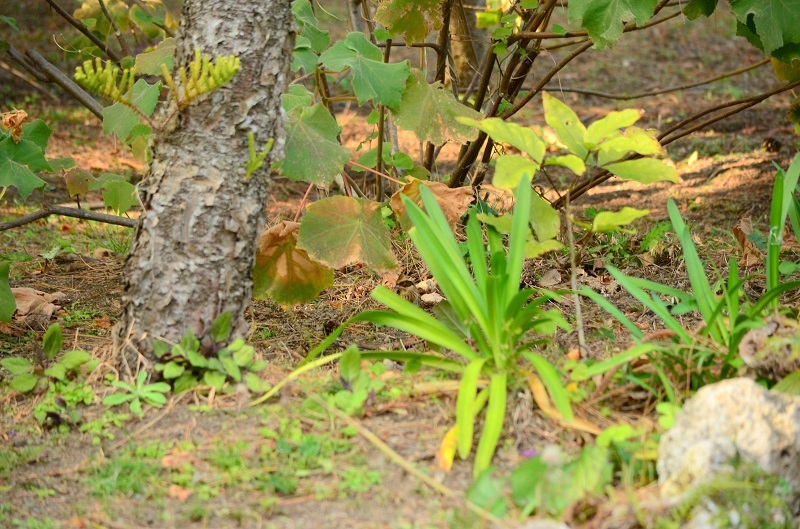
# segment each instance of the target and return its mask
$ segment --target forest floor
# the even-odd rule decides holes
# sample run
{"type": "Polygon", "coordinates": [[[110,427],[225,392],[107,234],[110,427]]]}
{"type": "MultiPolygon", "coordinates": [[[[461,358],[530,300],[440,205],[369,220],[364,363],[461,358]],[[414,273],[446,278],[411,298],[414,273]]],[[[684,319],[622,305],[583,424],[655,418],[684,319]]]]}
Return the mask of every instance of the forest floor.
{"type": "MultiPolygon", "coordinates": [[[[102,378],[114,375],[110,331],[121,309],[124,257],[130,243],[131,230],[54,217],[0,234],[0,255],[13,261],[10,285],[64,294],[53,320],[37,328],[18,322],[0,325],[0,358],[15,356],[38,357],[44,327],[57,320],[64,327],[65,349],[85,349],[102,361],[89,380],[98,398],[84,410],[80,426],[41,424],[34,416],[44,397],[25,397],[10,391],[0,394],[0,527],[19,528],[261,528],[389,528],[488,527],[492,524],[465,508],[464,492],[472,481],[472,460],[458,461],[447,475],[434,468],[435,454],[454,417],[454,385],[442,375],[425,371],[401,376],[391,369],[382,375],[387,386],[352,424],[335,419],[315,406],[310,396],[331,394],[340,387],[336,368],[308,374],[286,387],[277,399],[249,408],[247,394],[203,395],[191,392],[172,397],[163,409],[147,409],[144,418],[125,420],[118,408],[107,408],[98,403],[109,390],[102,378]],[[450,493],[433,490],[398,465],[388,451],[359,433],[358,427],[368,430],[416,469],[440,482],[450,493]]],[[[636,224],[636,233],[593,238],[581,247],[579,281],[603,293],[647,333],[659,330],[658,322],[602,271],[608,263],[626,272],[686,289],[688,282],[677,242],[667,233],[656,252],[641,249],[642,240],[654,225],[665,220],[666,199],[675,198],[691,228],[708,271],[725,270],[731,257],[742,258],[742,250],[730,229],[739,226],[765,231],[776,164],[786,168],[800,144],[785,116],[790,97],[783,94],[672,145],[668,150],[684,181],[679,185],[657,184],[645,186],[611,180],[572,206],[581,214],[588,208],[616,209],[626,206],[651,209],[651,215],[636,224]]],[[[615,49],[589,52],[563,72],[550,89],[574,108],[584,122],[625,107],[643,108],[645,126],[662,127],[712,104],[760,92],[778,83],[768,66],[704,87],[631,101],[617,101],[567,92],[571,88],[625,94],[687,83],[759,61],[762,57],[742,40],[733,39],[733,20],[720,16],[690,23],[679,18],[654,30],[627,33],[615,49]]],[[[382,280],[362,268],[339,271],[334,284],[315,302],[286,311],[269,301],[254,301],[247,314],[252,326],[248,341],[270,365],[261,376],[274,385],[330,331],[353,314],[377,304],[368,295],[382,280]]],[[[94,173],[134,174],[141,168],[107,136],[89,113],[66,104],[55,105],[33,93],[23,97],[17,90],[2,94],[4,109],[21,108],[55,127],[50,156],[69,156],[94,173]]],[[[509,472],[530,451],[555,443],[573,452],[590,436],[556,425],[534,405],[528,388],[513,387],[503,437],[495,462],[500,474],[509,472]]],[[[603,427],[621,419],[638,424],[654,422],[653,403],[639,392],[625,388],[601,402],[583,403],[578,412],[603,427]]],[[[626,348],[630,342],[620,325],[587,302],[583,316],[591,355],[600,358],[626,348]]],[[[425,346],[408,336],[364,325],[351,327],[333,346],[337,351],[354,342],[362,349],[413,349],[425,346]]],[[[49,174],[47,189],[20,206],[10,195],[0,202],[0,220],[10,220],[43,204],[70,203],[62,178],[49,174]]],[[[305,187],[283,180],[275,185],[269,207],[271,224],[294,216],[305,187]]],[[[527,264],[525,282],[535,286],[548,273],[551,287],[568,286],[569,268],[563,259],[549,257],[527,264]]],[[[346,144],[355,145],[371,132],[363,117],[343,107],[338,116],[346,144]]],[[[406,241],[394,242],[406,274],[417,280],[425,279],[427,272],[406,241]]],[[[555,361],[577,347],[576,333],[559,333],[543,353],[555,361]]],[[[763,265],[750,267],[747,291],[764,292],[763,265]]],[[[590,525],[588,510],[564,515],[570,526],[590,525]]],[[[523,124],[544,123],[536,103],[520,117],[523,124]]],[[[412,136],[401,135],[402,150],[414,154],[419,148],[412,136]]],[[[445,173],[453,153],[445,150],[439,163],[445,173]]],[[[624,488],[621,483],[614,501],[631,501],[624,488]]],[[[561,308],[574,323],[571,304],[561,308]]]]}

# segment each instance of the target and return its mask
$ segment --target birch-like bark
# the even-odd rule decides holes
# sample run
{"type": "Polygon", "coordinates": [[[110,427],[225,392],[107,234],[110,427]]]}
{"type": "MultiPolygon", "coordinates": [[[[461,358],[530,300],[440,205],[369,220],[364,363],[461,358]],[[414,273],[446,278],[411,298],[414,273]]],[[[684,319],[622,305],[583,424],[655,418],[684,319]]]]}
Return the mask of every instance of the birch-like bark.
{"type": "Polygon", "coordinates": [[[121,365],[129,374],[140,368],[139,361],[152,361],[152,339],[177,342],[189,328],[198,336],[207,352],[212,347],[208,328],[217,316],[229,310],[233,316],[234,336],[246,334],[247,326],[243,314],[252,297],[252,271],[257,239],[265,222],[271,163],[281,154],[284,141],[281,96],[287,83],[294,42],[294,27],[289,0],[184,0],[175,64],[186,66],[192,59],[196,48],[211,56],[234,55],[240,58],[241,70],[225,87],[203,97],[179,113],[171,103],[164,113],[172,118],[167,130],[156,138],[149,176],[143,183],[143,214],[127,264],[123,314],[115,330],[121,365]],[[271,138],[276,143],[263,166],[248,179],[245,175],[248,158],[248,131],[253,132],[259,152],[271,138]]]}

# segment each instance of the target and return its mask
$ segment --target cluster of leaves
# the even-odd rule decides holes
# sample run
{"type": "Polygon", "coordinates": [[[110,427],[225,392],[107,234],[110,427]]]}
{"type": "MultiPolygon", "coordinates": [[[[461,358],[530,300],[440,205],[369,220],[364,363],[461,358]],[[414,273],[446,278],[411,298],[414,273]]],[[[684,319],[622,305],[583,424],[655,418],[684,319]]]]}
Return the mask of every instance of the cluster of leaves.
{"type": "Polygon", "coordinates": [[[233,392],[236,385],[243,382],[249,390],[255,393],[262,393],[269,389],[269,385],[256,374],[267,366],[266,361],[255,358],[255,350],[239,337],[226,346],[221,345],[231,337],[231,313],[225,311],[212,323],[210,334],[215,343],[205,354],[200,352],[201,343],[190,329],[179,342],[171,347],[162,341],[155,340],[153,347],[155,356],[160,360],[155,367],[165,380],[170,381],[173,390],[177,393],[191,389],[201,384],[213,388],[219,392],[233,392]]]}
{"type": "Polygon", "coordinates": [[[334,405],[349,415],[363,415],[365,404],[370,400],[374,400],[375,394],[383,389],[386,384],[378,377],[387,370],[381,363],[371,364],[366,370],[362,368],[362,355],[356,346],[350,346],[343,352],[338,364],[342,389],[336,392],[331,396],[331,400],[334,405]]]}
{"type": "Polygon", "coordinates": [[[88,352],[81,350],[67,351],[56,361],[56,357],[63,347],[63,335],[59,324],[53,324],[44,334],[39,358],[34,362],[24,357],[12,357],[1,360],[0,365],[13,376],[8,385],[9,388],[20,393],[38,393],[45,392],[45,397],[35,407],[34,416],[40,423],[48,427],[61,427],[79,423],[82,415],[77,406],[90,404],[94,401],[95,395],[91,387],[85,383],[85,376],[94,370],[99,363],[99,359],[92,359],[88,352]]]}

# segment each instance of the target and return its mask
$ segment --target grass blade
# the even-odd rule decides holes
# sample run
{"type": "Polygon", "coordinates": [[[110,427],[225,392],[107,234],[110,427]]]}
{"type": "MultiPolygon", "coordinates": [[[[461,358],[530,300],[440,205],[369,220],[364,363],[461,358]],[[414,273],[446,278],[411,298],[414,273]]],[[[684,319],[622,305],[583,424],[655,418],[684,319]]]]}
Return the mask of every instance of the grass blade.
{"type": "Polygon", "coordinates": [[[471,362],[464,370],[457,397],[456,409],[457,441],[458,454],[461,459],[466,459],[471,450],[472,446],[474,431],[474,423],[475,415],[474,410],[478,381],[484,365],[487,359],[483,358],[471,362]]]}
{"type": "Polygon", "coordinates": [[[507,372],[498,372],[491,375],[489,389],[489,400],[487,405],[485,421],[476,452],[474,467],[474,476],[476,477],[489,467],[503,429],[507,400],[507,372]]]}

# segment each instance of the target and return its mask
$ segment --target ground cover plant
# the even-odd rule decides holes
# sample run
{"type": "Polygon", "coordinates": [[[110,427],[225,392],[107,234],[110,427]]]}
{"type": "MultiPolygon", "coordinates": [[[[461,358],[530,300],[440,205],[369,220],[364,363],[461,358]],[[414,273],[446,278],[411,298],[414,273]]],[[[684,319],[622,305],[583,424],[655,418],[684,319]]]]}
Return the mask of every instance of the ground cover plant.
{"type": "MultiPolygon", "coordinates": [[[[47,74],[29,31],[38,25],[21,11],[3,12],[1,40],[14,68],[6,71],[32,95],[5,94],[0,182],[3,186],[0,263],[0,375],[5,386],[0,398],[0,520],[11,527],[227,526],[477,527],[518,523],[533,515],[560,518],[575,526],[599,524],[616,490],[644,489],[655,480],[655,447],[684,401],[701,386],[738,373],[741,338],[776,313],[797,319],[799,205],[797,198],[795,38],[791,11],[773,19],[741,3],[635,1],[613,19],[596,17],[601,2],[516,2],[464,10],[461,2],[387,0],[340,5],[299,0],[291,4],[297,27],[291,79],[282,100],[287,136],[240,126],[221,182],[242,192],[274,179],[267,226],[251,252],[217,251],[208,224],[197,230],[191,206],[179,222],[161,218],[149,226],[185,226],[174,245],[188,250],[145,273],[187,270],[168,290],[197,275],[205,261],[247,254],[257,300],[251,305],[215,294],[240,284],[222,270],[182,315],[162,300],[153,327],[133,333],[131,324],[151,317],[124,306],[122,260],[128,252],[153,257],[126,231],[161,208],[155,183],[188,191],[158,173],[169,138],[206,116],[226,117],[230,95],[253,77],[247,56],[181,43],[174,2],[82,2],[67,27],[54,15],[45,32],[70,35],[66,58],[47,56],[75,78],[57,83],[88,106],[83,114],[48,104],[47,74]],[[475,13],[486,40],[483,57],[462,58],[456,22],[475,13]],[[19,286],[66,296],[45,300],[51,313],[25,319],[19,286]],[[751,66],[731,63],[727,45],[742,51],[751,66]],[[655,55],[675,68],[657,74],[648,66],[655,55]]],[[[776,490],[770,479],[743,467],[732,483],[710,484],[706,492],[736,504],[733,489],[776,490]]],[[[228,204],[224,231],[237,234],[240,207],[228,204]]],[[[697,502],[694,496],[669,512],[676,525],[697,502]]],[[[193,178],[202,185],[218,177],[213,170],[193,178]]],[[[216,202],[207,187],[199,204],[216,202]]],[[[776,491],[763,505],[782,501],[776,491]]]]}

